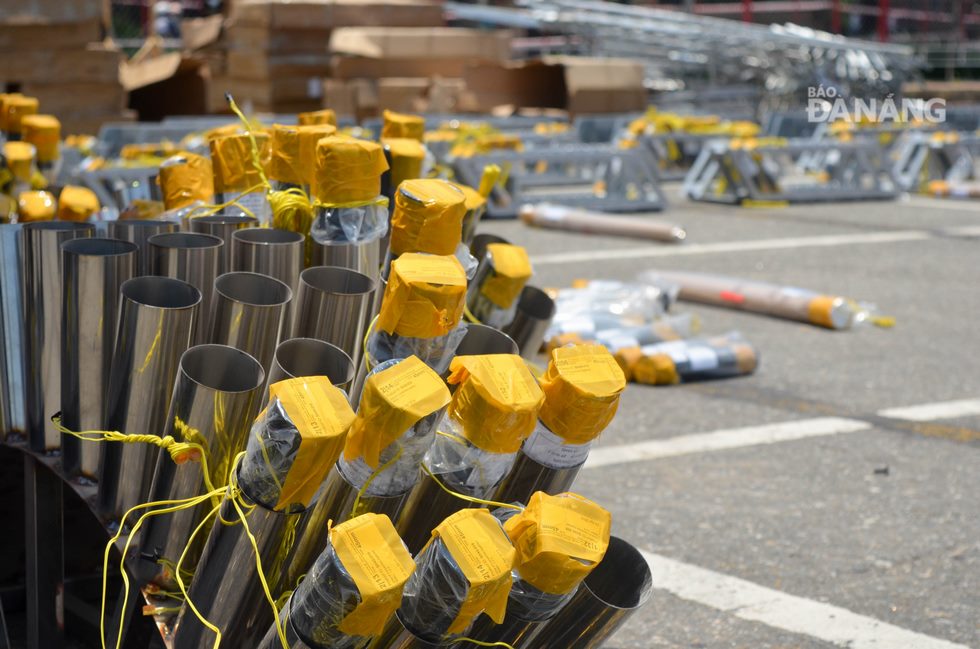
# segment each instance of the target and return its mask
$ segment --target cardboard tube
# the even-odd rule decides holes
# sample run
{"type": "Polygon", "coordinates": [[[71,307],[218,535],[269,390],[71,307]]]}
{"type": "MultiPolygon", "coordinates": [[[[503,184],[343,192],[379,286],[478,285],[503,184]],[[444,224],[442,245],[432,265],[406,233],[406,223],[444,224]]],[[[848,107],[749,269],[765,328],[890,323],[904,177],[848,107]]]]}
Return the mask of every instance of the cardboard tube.
{"type": "Polygon", "coordinates": [[[529,226],[583,233],[627,237],[633,239],[641,239],[671,243],[682,243],[686,238],[686,231],[681,227],[674,224],[649,219],[645,217],[626,217],[550,204],[524,205],[519,212],[520,219],[529,226]]]}

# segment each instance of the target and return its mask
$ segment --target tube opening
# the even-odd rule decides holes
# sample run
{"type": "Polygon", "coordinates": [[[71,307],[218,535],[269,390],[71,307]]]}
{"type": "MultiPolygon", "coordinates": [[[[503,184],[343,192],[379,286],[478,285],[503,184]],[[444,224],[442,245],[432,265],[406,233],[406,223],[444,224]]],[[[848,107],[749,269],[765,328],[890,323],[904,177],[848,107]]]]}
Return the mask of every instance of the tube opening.
{"type": "Polygon", "coordinates": [[[652,592],[652,578],[648,564],[640,552],[629,543],[612,535],[604,558],[585,580],[584,584],[592,594],[604,604],[611,607],[621,609],[633,609],[643,604],[652,592]]]}
{"type": "Polygon", "coordinates": [[[191,219],[191,226],[196,230],[199,228],[194,228],[194,224],[228,225],[251,224],[257,224],[258,220],[254,217],[242,215],[226,215],[219,214],[215,215],[202,217],[195,217],[191,219]]]}
{"type": "Polygon", "coordinates": [[[61,247],[64,252],[77,255],[109,257],[135,253],[139,247],[133,242],[117,239],[97,238],[76,238],[63,243],[61,247]]]}
{"type": "Polygon", "coordinates": [[[172,221],[159,219],[155,220],[149,219],[121,219],[107,223],[111,226],[139,229],[144,228],[156,228],[169,226],[176,229],[178,224],[172,221]]]}
{"type": "Polygon", "coordinates": [[[554,315],[556,310],[556,306],[553,299],[542,290],[536,287],[530,286],[525,286],[519,299],[518,306],[518,310],[523,312],[533,318],[540,320],[550,320],[554,315]]]}
{"type": "Polygon", "coordinates": [[[360,295],[369,293],[375,289],[375,282],[369,277],[361,273],[347,268],[327,266],[310,267],[301,273],[301,281],[316,290],[327,293],[351,295],[360,295]]]}
{"type": "Polygon", "coordinates": [[[121,292],[124,297],[140,304],[157,308],[178,309],[191,307],[201,302],[201,294],[199,290],[187,283],[177,279],[153,276],[143,276],[128,280],[121,285],[121,292]]]}
{"type": "Polygon", "coordinates": [[[344,351],[335,346],[320,340],[307,338],[295,338],[280,343],[275,352],[275,361],[289,377],[327,376],[333,385],[347,384],[353,380],[355,372],[353,361],[344,351]]]}
{"type": "Polygon", "coordinates": [[[517,345],[507,334],[488,326],[476,324],[468,324],[466,333],[456,351],[456,356],[469,355],[502,354],[519,354],[519,349],[517,345]]]}
{"type": "Polygon", "coordinates": [[[473,238],[472,244],[470,246],[470,251],[473,257],[478,260],[482,260],[486,253],[486,249],[489,244],[499,243],[504,244],[511,244],[508,240],[493,234],[479,234],[473,238]]]}
{"type": "Polygon", "coordinates": [[[215,281],[214,287],[216,292],[230,300],[256,306],[275,306],[288,303],[292,297],[292,291],[286,284],[268,275],[248,272],[230,272],[219,276],[215,281]]]}
{"type": "Polygon", "coordinates": [[[289,244],[298,243],[304,241],[305,235],[287,230],[271,228],[247,228],[235,231],[233,237],[235,240],[251,244],[289,244]]]}
{"type": "Polygon", "coordinates": [[[94,225],[89,223],[81,223],[65,221],[42,221],[44,222],[29,223],[24,225],[24,230],[68,231],[94,231],[94,225]]]}
{"type": "Polygon", "coordinates": [[[200,233],[194,233],[177,232],[173,233],[163,233],[152,236],[148,240],[149,243],[156,246],[166,248],[214,248],[223,245],[224,241],[220,238],[212,235],[200,233]]]}
{"type": "Polygon", "coordinates": [[[259,388],[264,382],[265,377],[263,369],[259,362],[247,353],[228,346],[209,344],[191,347],[182,355],[180,363],[181,370],[189,379],[202,386],[216,391],[229,392],[244,392],[259,388]]]}

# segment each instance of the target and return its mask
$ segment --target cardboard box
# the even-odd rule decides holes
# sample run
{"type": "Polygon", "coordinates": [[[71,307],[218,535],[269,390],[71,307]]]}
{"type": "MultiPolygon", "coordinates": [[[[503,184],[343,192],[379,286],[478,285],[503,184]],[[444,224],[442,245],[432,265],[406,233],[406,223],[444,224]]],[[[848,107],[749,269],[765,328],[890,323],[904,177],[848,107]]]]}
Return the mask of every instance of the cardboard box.
{"type": "Polygon", "coordinates": [[[373,79],[397,77],[422,77],[426,78],[435,77],[461,78],[470,63],[464,59],[424,59],[392,58],[376,59],[357,57],[337,56],[332,59],[331,68],[331,76],[340,79],[356,79],[360,78],[373,79]]]}
{"type": "Polygon", "coordinates": [[[39,101],[41,112],[54,115],[61,119],[87,117],[121,112],[126,106],[126,94],[118,83],[96,83],[86,82],[64,83],[38,83],[32,82],[23,84],[21,91],[25,94],[36,97],[39,101]]]}
{"type": "Polygon", "coordinates": [[[278,0],[237,0],[230,15],[236,22],[280,29],[317,29],[360,26],[388,26],[425,27],[443,25],[442,3],[422,0],[301,0],[290,2],[278,0]]]}
{"type": "Polygon", "coordinates": [[[377,89],[378,105],[397,112],[412,113],[425,112],[427,108],[427,97],[430,85],[429,79],[423,78],[387,78],[378,80],[377,89]]]}
{"type": "Polygon", "coordinates": [[[49,50],[53,49],[72,50],[84,50],[88,43],[101,40],[102,34],[101,19],[95,19],[79,22],[52,22],[41,19],[28,19],[24,20],[9,20],[0,22],[0,51],[4,52],[34,50],[49,50]]]}
{"type": "Polygon", "coordinates": [[[390,27],[367,27],[363,28],[342,28],[334,30],[330,40],[330,52],[376,59],[469,59],[493,61],[505,61],[510,58],[512,34],[506,31],[491,31],[463,28],[440,27],[421,29],[390,27]]]}
{"type": "Polygon", "coordinates": [[[67,116],[61,119],[63,135],[74,134],[86,134],[97,135],[101,127],[105,124],[123,122],[129,123],[137,120],[137,115],[135,111],[123,110],[124,111],[110,112],[83,117],[67,116]]]}
{"type": "Polygon", "coordinates": [[[272,55],[262,52],[232,51],[227,54],[227,74],[235,79],[260,80],[284,77],[313,77],[324,78],[330,75],[330,58],[327,54],[320,55],[312,54],[272,55]]]}
{"type": "Polygon", "coordinates": [[[546,63],[542,61],[532,61],[505,64],[493,63],[481,63],[468,66],[463,77],[468,91],[472,94],[477,111],[488,112],[499,106],[564,108],[567,101],[567,91],[564,78],[564,68],[560,65],[546,63]]]}
{"type": "Polygon", "coordinates": [[[129,107],[138,111],[140,120],[158,120],[168,115],[203,114],[207,107],[207,96],[210,72],[205,59],[176,52],[171,52],[135,61],[131,60],[120,66],[120,80],[123,86],[130,94],[129,107]]]}
{"type": "Polygon", "coordinates": [[[323,86],[323,76],[302,76],[300,77],[280,77],[259,81],[233,78],[229,79],[231,92],[238,102],[249,100],[259,105],[268,106],[285,102],[305,102],[311,99],[317,106],[322,98],[323,86]]]}
{"type": "Polygon", "coordinates": [[[107,49],[98,44],[85,49],[73,50],[26,50],[15,55],[0,55],[0,82],[15,83],[41,82],[46,83],[71,82],[118,83],[119,66],[123,58],[120,52],[107,49]]]}
{"type": "Polygon", "coordinates": [[[561,65],[564,71],[564,80],[567,92],[567,103],[565,107],[569,112],[575,114],[643,111],[648,105],[647,92],[644,87],[645,70],[641,62],[630,59],[600,58],[560,56],[561,57],[546,57],[545,62],[561,65]]]}
{"type": "Polygon", "coordinates": [[[359,121],[367,118],[379,116],[379,105],[377,89],[377,84],[374,80],[360,79],[347,81],[328,79],[323,82],[323,91],[322,108],[332,108],[338,116],[352,116],[359,121]]]}
{"type": "Polygon", "coordinates": [[[267,27],[234,22],[227,27],[224,40],[228,50],[263,50],[281,53],[327,53],[331,29],[297,29],[285,28],[273,30],[267,27]]]}
{"type": "Polygon", "coordinates": [[[103,0],[4,0],[0,5],[0,20],[5,20],[11,18],[39,18],[47,21],[64,23],[88,21],[94,19],[101,20],[103,7],[103,0]]]}

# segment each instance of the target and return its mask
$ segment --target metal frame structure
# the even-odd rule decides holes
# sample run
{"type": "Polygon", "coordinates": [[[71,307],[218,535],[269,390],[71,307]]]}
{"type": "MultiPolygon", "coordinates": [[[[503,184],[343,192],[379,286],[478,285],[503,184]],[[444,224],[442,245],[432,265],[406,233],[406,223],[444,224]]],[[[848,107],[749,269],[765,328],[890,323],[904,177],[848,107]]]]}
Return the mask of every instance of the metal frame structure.
{"type": "Polygon", "coordinates": [[[923,133],[911,133],[898,144],[892,173],[900,187],[907,191],[921,191],[929,181],[940,180],[952,183],[957,183],[980,178],[980,134],[960,135],[953,137],[937,137],[937,134],[923,133]]]}

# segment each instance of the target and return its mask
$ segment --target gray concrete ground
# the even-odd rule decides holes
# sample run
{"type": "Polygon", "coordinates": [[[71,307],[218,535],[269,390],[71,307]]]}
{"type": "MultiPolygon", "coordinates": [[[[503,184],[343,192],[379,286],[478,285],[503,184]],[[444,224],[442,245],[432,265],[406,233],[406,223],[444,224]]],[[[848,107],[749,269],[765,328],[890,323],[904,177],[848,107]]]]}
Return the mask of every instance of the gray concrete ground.
{"type": "Polygon", "coordinates": [[[980,409],[974,401],[963,413],[944,408],[948,401],[980,398],[980,368],[978,268],[980,204],[951,203],[917,197],[890,203],[823,204],[775,209],[745,209],[686,202],[674,190],[670,210],[651,217],[677,222],[688,228],[688,245],[794,238],[793,247],[765,246],[752,250],[661,253],[666,245],[595,236],[532,230],[517,222],[489,222],[480,228],[526,245],[537,264],[535,284],[565,287],[576,277],[627,279],[646,269],[696,269],[797,285],[871,301],[898,321],[894,329],[863,328],[838,333],[785,321],[686,304],[679,308],[700,313],[706,334],[738,329],[761,350],[762,364],[754,376],[726,381],[659,388],[629,385],[617,417],[595,448],[604,448],[736,428],[837,416],[863,422],[864,430],[767,444],[756,444],[590,468],[582,472],[575,487],[613,512],[615,533],[655,556],[681,563],[677,579],[655,570],[653,597],[607,645],[615,649],[696,648],[811,648],[841,646],[887,649],[980,646],[980,409]],[[939,402],[939,411],[923,421],[881,416],[881,410],[939,402]],[[923,232],[919,239],[866,242],[865,234],[923,232]],[[592,258],[561,263],[554,255],[574,251],[592,252],[592,258]],[[812,246],[813,236],[846,235],[836,246],[812,246]],[[771,589],[757,605],[744,606],[756,586],[771,589]],[[618,259],[617,252],[649,247],[652,255],[618,259]],[[731,603],[718,602],[720,589],[731,589],[731,603]]]}

